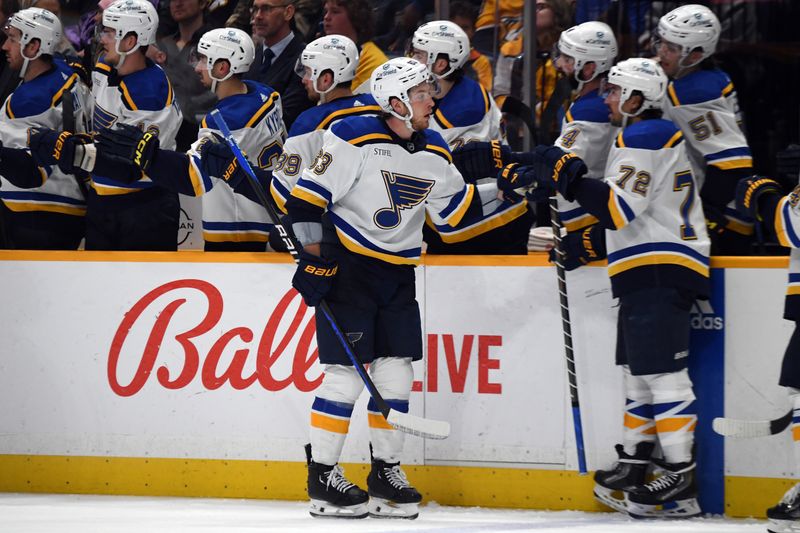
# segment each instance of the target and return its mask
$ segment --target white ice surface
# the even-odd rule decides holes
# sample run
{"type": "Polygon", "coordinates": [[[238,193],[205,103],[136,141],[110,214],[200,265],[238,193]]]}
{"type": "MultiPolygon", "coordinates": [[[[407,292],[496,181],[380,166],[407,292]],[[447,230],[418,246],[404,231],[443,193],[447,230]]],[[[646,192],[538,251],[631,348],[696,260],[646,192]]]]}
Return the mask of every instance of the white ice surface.
{"type": "Polygon", "coordinates": [[[682,521],[636,521],[615,513],[590,513],[571,511],[553,512],[447,507],[431,504],[422,507],[420,517],[415,521],[366,519],[358,520],[315,519],[308,516],[306,503],[244,500],[58,495],[0,494],[0,533],[102,533],[295,532],[345,532],[349,533],[406,531],[433,532],[526,532],[629,533],[726,533],[766,532],[766,521],[701,518],[682,521]]]}

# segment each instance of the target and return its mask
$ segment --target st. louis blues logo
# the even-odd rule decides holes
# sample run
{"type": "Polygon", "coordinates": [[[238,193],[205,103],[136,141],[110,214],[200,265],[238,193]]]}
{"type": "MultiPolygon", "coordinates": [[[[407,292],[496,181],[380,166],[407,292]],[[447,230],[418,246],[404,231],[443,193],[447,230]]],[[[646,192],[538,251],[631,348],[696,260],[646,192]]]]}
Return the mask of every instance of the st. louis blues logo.
{"type": "Polygon", "coordinates": [[[435,182],[433,181],[385,171],[381,171],[390,201],[390,207],[381,209],[375,212],[373,219],[376,225],[382,229],[391,229],[397,227],[401,220],[401,210],[411,208],[423,202],[430,192],[435,182]]]}

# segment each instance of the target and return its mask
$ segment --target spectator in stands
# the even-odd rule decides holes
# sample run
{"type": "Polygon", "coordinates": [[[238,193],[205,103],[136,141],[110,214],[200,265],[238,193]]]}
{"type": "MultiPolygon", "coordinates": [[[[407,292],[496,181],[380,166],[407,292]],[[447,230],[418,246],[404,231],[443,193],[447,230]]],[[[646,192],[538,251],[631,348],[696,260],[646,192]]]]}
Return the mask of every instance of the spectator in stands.
{"type": "Polygon", "coordinates": [[[245,78],[265,84],[280,93],[283,107],[283,120],[287,131],[301,112],[313,106],[313,102],[309,99],[300,77],[295,74],[294,69],[297,60],[306,45],[299,36],[293,32],[291,26],[295,11],[295,0],[254,0],[252,8],[252,32],[253,40],[256,44],[255,59],[245,78]]]}
{"type": "Polygon", "coordinates": [[[211,29],[208,25],[204,24],[204,10],[207,0],[170,0],[170,14],[178,24],[178,32],[159,39],[158,46],[163,53],[163,57],[160,63],[172,85],[174,92],[183,114],[183,121],[176,138],[177,151],[186,151],[197,138],[199,121],[210,111],[217,99],[215,95],[203,85],[200,79],[194,72],[194,64],[196,64],[196,47],[201,36],[211,29]]]}
{"type": "Polygon", "coordinates": [[[352,91],[356,94],[369,92],[369,79],[375,68],[388,60],[384,52],[371,41],[373,29],[372,13],[368,0],[327,0],[324,5],[323,29],[326,35],[339,34],[350,38],[359,48],[360,56],[356,75],[351,84],[352,91]]]}
{"type": "MultiPolygon", "coordinates": [[[[14,90],[20,82],[19,74],[10,67],[8,60],[5,54],[0,54],[0,102],[5,102],[8,97],[14,90]]],[[[18,0],[0,0],[0,24],[5,28],[8,18],[19,10],[18,0]]],[[[0,32],[0,46],[4,43],[7,38],[6,32],[0,32]]]]}
{"type": "MultiPolygon", "coordinates": [[[[483,88],[490,92],[492,91],[493,81],[492,65],[487,57],[478,51],[472,46],[467,61],[463,68],[465,75],[471,79],[478,81],[483,88]]],[[[471,43],[475,32],[475,25],[477,18],[478,11],[476,5],[464,0],[457,0],[450,3],[449,10],[450,20],[459,26],[466,33],[471,43]]]]}

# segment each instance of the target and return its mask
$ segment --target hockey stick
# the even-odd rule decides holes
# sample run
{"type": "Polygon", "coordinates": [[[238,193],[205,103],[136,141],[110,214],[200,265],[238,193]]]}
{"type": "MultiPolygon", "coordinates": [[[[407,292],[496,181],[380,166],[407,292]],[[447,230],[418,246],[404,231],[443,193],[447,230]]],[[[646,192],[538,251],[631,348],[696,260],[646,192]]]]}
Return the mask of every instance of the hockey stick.
{"type": "Polygon", "coordinates": [[[571,324],[565,272],[563,264],[564,252],[562,245],[561,234],[562,225],[558,211],[557,197],[550,197],[550,206],[551,224],[553,231],[555,243],[555,260],[558,283],[564,340],[568,379],[578,460],[578,471],[582,476],[587,473],[578,387],[571,331],[571,324]]]}
{"type": "Polygon", "coordinates": [[[781,433],[791,424],[793,417],[793,411],[791,410],[784,415],[774,420],[743,420],[720,417],[715,418],[712,423],[712,427],[715,432],[723,436],[738,438],[750,438],[774,435],[781,433]]]}
{"type": "MultiPolygon", "coordinates": [[[[344,334],[327,303],[323,299],[319,305],[320,310],[330,324],[351,362],[362,380],[380,412],[391,426],[403,432],[427,438],[438,439],[445,439],[450,434],[450,424],[445,421],[426,419],[392,409],[382,397],[363,365],[358,359],[349,340],[344,334]]],[[[250,164],[242,152],[219,111],[215,109],[209,114],[233,152],[240,165],[247,175],[256,194],[277,228],[280,235],[296,263],[299,262],[299,252],[301,245],[289,226],[285,227],[281,222],[278,212],[266,195],[250,164]]]]}

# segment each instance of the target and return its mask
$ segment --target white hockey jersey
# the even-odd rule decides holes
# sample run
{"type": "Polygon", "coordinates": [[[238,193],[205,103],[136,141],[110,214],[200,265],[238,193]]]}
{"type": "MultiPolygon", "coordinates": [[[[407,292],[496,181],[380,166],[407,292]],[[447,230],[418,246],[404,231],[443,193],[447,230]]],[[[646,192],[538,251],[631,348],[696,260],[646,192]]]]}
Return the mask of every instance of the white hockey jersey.
{"type": "Polygon", "coordinates": [[[326,209],[343,246],[355,253],[379,259],[392,264],[418,264],[421,255],[422,231],[426,213],[437,223],[458,224],[469,208],[475,193],[474,186],[465,182],[453,164],[448,147],[441,135],[431,130],[419,131],[416,141],[401,141],[394,136],[382,120],[376,117],[352,117],[340,121],[324,134],[323,148],[313,164],[304,170],[291,195],[318,208],[326,209]]]}
{"type": "MultiPolygon", "coordinates": [[[[712,166],[721,170],[738,169],[750,169],[753,165],[751,152],[741,126],[742,120],[736,93],[730,78],[720,69],[696,71],[669,83],[664,108],[665,118],[675,123],[683,132],[688,143],[688,152],[696,174],[699,188],[703,186],[707,167],[712,166]]],[[[735,204],[731,200],[725,211],[729,228],[741,234],[753,234],[752,224],[735,211],[735,204]]]]}
{"type": "MultiPolygon", "coordinates": [[[[158,131],[159,142],[162,149],[175,149],[175,137],[182,121],[182,115],[173,94],[172,86],[161,68],[148,60],[146,69],[120,77],[112,67],[103,63],[101,58],[93,72],[92,103],[92,129],[96,132],[102,129],[115,127],[116,122],[137,126],[144,130],[153,129],[158,131]]],[[[107,196],[129,194],[156,186],[149,178],[144,176],[139,180],[129,184],[114,181],[113,176],[102,176],[93,173],[91,185],[98,196],[107,196]]]]}
{"type": "Polygon", "coordinates": [[[690,289],[700,295],[708,295],[710,242],[696,184],[688,158],[682,132],[672,122],[656,119],[637,122],[620,132],[608,156],[605,181],[610,189],[608,199],[596,199],[608,212],[606,227],[616,228],[606,232],[608,267],[614,295],[618,296],[647,287],[662,286],[690,289]]]}
{"type": "Polygon", "coordinates": [[[501,113],[494,100],[488,92],[474,80],[467,78],[461,78],[442,99],[437,101],[437,106],[429,128],[440,133],[453,151],[467,142],[500,140],[504,139],[500,125],[501,113]]]}
{"type": "Polygon", "coordinates": [[[270,186],[271,194],[279,208],[285,212],[285,202],[304,169],[310,165],[322,148],[324,132],[344,117],[377,115],[381,114],[381,109],[370,94],[361,94],[348,97],[339,98],[330,102],[323,103],[300,114],[291,127],[288,138],[284,145],[284,150],[277,161],[270,186]]]}
{"type": "Polygon", "coordinates": [[[784,317],[790,320],[800,320],[800,185],[794,191],[780,200],[775,211],[773,223],[778,242],[782,245],[790,248],[790,257],[784,317]]]}
{"type": "MultiPolygon", "coordinates": [[[[37,127],[60,130],[64,128],[63,109],[64,94],[71,93],[74,124],[78,132],[85,132],[85,118],[88,90],[74,71],[61,60],[56,57],[53,69],[19,85],[7,99],[0,113],[0,140],[6,148],[27,148],[28,128],[37,127]]],[[[63,174],[57,166],[39,168],[45,181],[42,186],[30,189],[19,189],[6,179],[0,179],[0,198],[11,211],[43,211],[82,216],[86,213],[86,201],[74,175],[63,174]]]]}
{"type": "MultiPolygon", "coordinates": [[[[467,143],[498,140],[505,142],[500,124],[501,113],[490,94],[477,82],[468,78],[461,78],[442,99],[437,101],[437,107],[430,123],[430,129],[439,132],[452,151],[467,143]]],[[[436,231],[443,242],[447,244],[460,243],[506,225],[524,215],[528,212],[527,201],[523,198],[515,202],[504,202],[498,205],[492,214],[469,225],[461,225],[457,228],[444,224],[437,223],[431,218],[428,222],[436,231]]],[[[471,176],[472,179],[485,178],[480,176],[471,176]]],[[[446,248],[439,253],[448,253],[446,248]]]]}
{"type": "MultiPolygon", "coordinates": [[[[588,170],[586,177],[600,179],[604,178],[608,154],[618,131],[617,127],[611,125],[609,116],[611,112],[598,91],[592,91],[577,98],[571,105],[564,118],[560,135],[554,144],[559,147],[580,157],[586,165],[588,170]]],[[[558,208],[562,224],[570,232],[579,230],[597,222],[596,218],[587,212],[576,202],[569,202],[558,194],[558,208]]]]}
{"type": "MultiPolygon", "coordinates": [[[[213,120],[206,116],[200,124],[198,139],[189,150],[190,164],[189,174],[196,196],[202,196],[202,217],[203,237],[206,242],[267,242],[272,224],[264,207],[242,195],[235,193],[233,189],[222,182],[221,177],[205,175],[196,146],[203,137],[214,134],[223,135],[214,126],[213,120]]],[[[253,81],[245,81],[248,93],[229,96],[218,102],[216,106],[251,165],[266,170],[272,170],[282,150],[285,137],[280,96],[272,88],[253,81]]]]}

